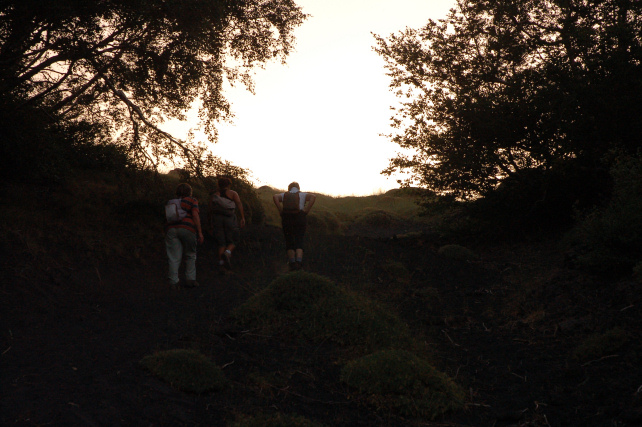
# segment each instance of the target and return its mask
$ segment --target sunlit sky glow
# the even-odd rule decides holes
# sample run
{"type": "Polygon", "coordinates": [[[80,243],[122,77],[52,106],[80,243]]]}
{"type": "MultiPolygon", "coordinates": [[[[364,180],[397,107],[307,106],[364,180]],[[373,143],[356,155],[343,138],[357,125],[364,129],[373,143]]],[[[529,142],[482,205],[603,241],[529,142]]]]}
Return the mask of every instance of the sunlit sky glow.
{"type": "Polygon", "coordinates": [[[454,0],[296,0],[306,14],[312,15],[295,31],[296,45],[285,65],[278,62],[270,63],[255,75],[255,96],[240,85],[225,92],[235,115],[233,124],[222,124],[219,129],[219,141],[214,147],[215,154],[241,167],[251,170],[256,184],[282,188],[295,179],[300,183],[303,191],[311,191],[337,196],[374,194],[398,187],[396,178],[380,175],[397,151],[397,146],[382,135],[390,133],[390,107],[399,103],[389,89],[390,78],[385,75],[384,60],[372,50],[375,42],[371,32],[385,37],[409,27],[420,28],[429,20],[444,18],[450,8],[454,7],[454,0]]]}

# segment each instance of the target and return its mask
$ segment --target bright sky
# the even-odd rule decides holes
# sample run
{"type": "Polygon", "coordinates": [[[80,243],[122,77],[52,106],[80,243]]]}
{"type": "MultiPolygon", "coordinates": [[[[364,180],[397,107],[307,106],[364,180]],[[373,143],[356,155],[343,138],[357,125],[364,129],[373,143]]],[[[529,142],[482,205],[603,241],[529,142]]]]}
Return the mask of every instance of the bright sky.
{"type": "Polygon", "coordinates": [[[256,184],[284,188],[292,181],[299,181],[302,190],[338,196],[355,195],[361,196],[382,192],[398,186],[395,178],[379,174],[397,152],[398,146],[379,134],[390,134],[390,107],[398,102],[388,87],[390,80],[385,74],[384,60],[372,50],[376,42],[370,32],[386,37],[407,27],[420,28],[429,20],[444,18],[456,0],[295,0],[310,16],[296,31],[296,48],[287,59],[287,64],[271,63],[255,75],[255,96],[240,86],[227,92],[235,117],[233,125],[223,125],[219,130],[219,141],[214,147],[215,154],[236,165],[252,171],[256,184]]]}

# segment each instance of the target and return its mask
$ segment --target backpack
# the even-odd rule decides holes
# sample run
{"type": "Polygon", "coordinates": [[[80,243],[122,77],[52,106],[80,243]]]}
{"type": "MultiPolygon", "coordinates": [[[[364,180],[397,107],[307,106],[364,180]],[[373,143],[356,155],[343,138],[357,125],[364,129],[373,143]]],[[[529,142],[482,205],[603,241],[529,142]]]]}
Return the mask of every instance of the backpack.
{"type": "Polygon", "coordinates": [[[187,212],[181,207],[181,198],[176,198],[178,199],[173,199],[169,200],[165,206],[165,211],[167,223],[171,224],[179,222],[187,216],[187,212]]]}
{"type": "Polygon", "coordinates": [[[296,213],[300,212],[299,202],[300,202],[300,193],[292,193],[288,191],[284,193],[283,198],[283,213],[296,213]]]}
{"type": "Polygon", "coordinates": [[[211,204],[210,208],[212,213],[217,214],[228,216],[235,216],[235,209],[236,205],[233,201],[226,197],[224,197],[214,194],[211,198],[211,204]]]}

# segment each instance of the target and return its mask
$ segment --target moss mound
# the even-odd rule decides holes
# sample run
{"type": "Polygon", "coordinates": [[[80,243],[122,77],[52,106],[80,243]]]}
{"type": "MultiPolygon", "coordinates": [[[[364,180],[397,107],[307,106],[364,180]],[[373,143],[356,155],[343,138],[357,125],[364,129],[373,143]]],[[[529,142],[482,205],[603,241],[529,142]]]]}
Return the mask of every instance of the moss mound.
{"type": "Polygon", "coordinates": [[[360,358],[349,363],[342,369],[341,380],[361,393],[367,395],[367,401],[380,409],[395,410],[406,416],[419,416],[433,419],[446,412],[461,409],[464,404],[464,392],[448,377],[434,368],[426,361],[409,352],[401,350],[385,350],[360,358]]]}
{"type": "Polygon", "coordinates": [[[334,213],[327,210],[318,209],[320,210],[312,210],[308,216],[308,226],[312,229],[324,233],[331,234],[340,232],[342,225],[340,220],[334,213]]]}
{"type": "Polygon", "coordinates": [[[382,209],[377,209],[369,208],[371,209],[366,209],[362,212],[355,218],[354,225],[359,226],[368,227],[385,228],[390,227],[394,223],[400,219],[392,213],[382,209]]]}
{"type": "Polygon", "coordinates": [[[180,390],[187,392],[200,393],[211,391],[218,391],[223,389],[227,385],[227,381],[222,372],[216,365],[205,356],[197,351],[185,349],[174,349],[155,353],[142,359],[139,363],[153,374],[180,390]]]}
{"type": "Polygon", "coordinates": [[[405,347],[412,341],[406,325],[397,317],[363,296],[343,289],[325,277],[304,271],[298,271],[281,276],[237,309],[233,314],[242,326],[262,328],[272,334],[280,334],[299,339],[315,342],[329,341],[342,346],[363,347],[367,351],[398,346],[405,347]]]}

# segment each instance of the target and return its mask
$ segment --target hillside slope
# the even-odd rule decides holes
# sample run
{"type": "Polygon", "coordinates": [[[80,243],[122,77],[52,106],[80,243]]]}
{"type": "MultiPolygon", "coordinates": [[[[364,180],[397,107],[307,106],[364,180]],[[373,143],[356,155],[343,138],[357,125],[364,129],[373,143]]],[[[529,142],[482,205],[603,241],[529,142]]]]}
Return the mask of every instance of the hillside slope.
{"type": "MultiPolygon", "coordinates": [[[[246,415],[258,413],[296,414],[327,426],[379,426],[432,425],[428,421],[374,409],[339,381],[335,350],[327,345],[298,345],[284,337],[269,337],[238,329],[230,315],[234,309],[285,271],[281,231],[275,226],[252,225],[242,231],[242,243],[233,257],[234,272],[220,276],[214,266],[214,249],[210,238],[199,249],[197,265],[200,288],[172,290],[165,283],[166,264],[161,227],[154,203],[127,201],[121,189],[103,182],[87,181],[73,188],[50,188],[22,185],[3,186],[0,307],[2,314],[0,370],[3,374],[0,407],[0,425],[231,425],[246,415]],[[225,391],[198,395],[181,392],[147,373],[138,363],[145,355],[172,348],[196,348],[220,366],[233,385],[225,391]],[[117,209],[114,200],[124,201],[117,209]]],[[[635,425],[642,422],[642,409],[637,392],[642,380],[639,365],[641,320],[639,292],[634,282],[596,279],[566,268],[554,242],[472,246],[476,259],[451,259],[437,251],[445,242],[434,240],[434,233],[417,233],[391,238],[389,224],[373,221],[344,234],[327,234],[327,228],[314,226],[308,236],[305,268],[376,300],[405,320],[415,337],[429,348],[432,362],[468,391],[467,410],[447,415],[434,424],[455,426],[530,425],[635,425]]]]}

